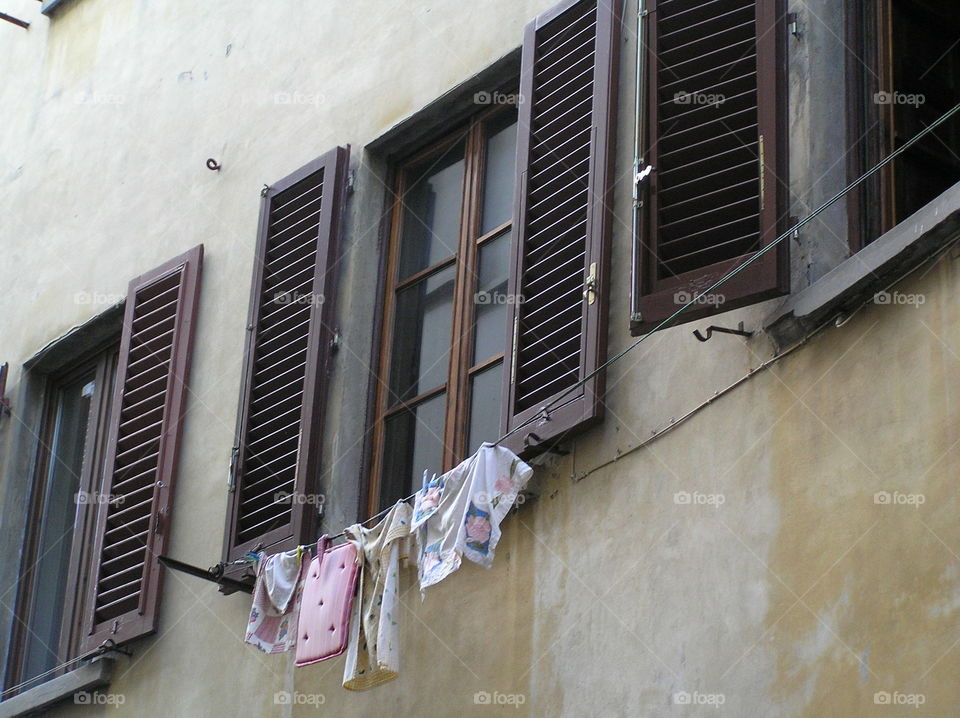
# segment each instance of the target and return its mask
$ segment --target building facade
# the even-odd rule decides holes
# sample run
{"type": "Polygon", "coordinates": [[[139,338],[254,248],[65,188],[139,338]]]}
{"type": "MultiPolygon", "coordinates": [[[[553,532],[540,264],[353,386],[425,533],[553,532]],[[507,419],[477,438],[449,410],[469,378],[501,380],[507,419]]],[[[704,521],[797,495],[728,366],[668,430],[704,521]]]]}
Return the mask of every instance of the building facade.
{"type": "Polygon", "coordinates": [[[297,3],[5,0],[1,25],[0,238],[0,364],[7,363],[0,385],[0,630],[5,685],[0,715],[80,715],[952,716],[960,711],[958,468],[960,368],[960,113],[960,22],[929,0],[640,0],[297,3]],[[466,565],[420,597],[414,567],[401,571],[400,677],[366,692],[344,690],[342,657],[303,667],[244,643],[253,571],[244,556],[313,544],[415,492],[425,471],[442,473],[498,438],[534,466],[534,477],[505,522],[493,569],[466,565]],[[160,565],[159,555],[201,569],[193,573],[160,565]]]}

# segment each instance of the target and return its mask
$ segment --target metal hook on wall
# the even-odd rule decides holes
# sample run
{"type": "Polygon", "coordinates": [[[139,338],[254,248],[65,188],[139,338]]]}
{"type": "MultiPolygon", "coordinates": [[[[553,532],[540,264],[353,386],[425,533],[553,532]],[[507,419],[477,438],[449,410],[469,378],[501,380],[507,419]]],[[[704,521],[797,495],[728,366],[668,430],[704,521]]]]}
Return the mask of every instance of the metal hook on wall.
{"type": "Polygon", "coordinates": [[[693,333],[699,342],[706,342],[711,338],[714,332],[730,334],[750,338],[754,332],[744,330],[744,323],[740,321],[737,329],[733,329],[712,325],[707,328],[706,332],[706,336],[702,335],[699,330],[694,330],[693,333]]]}

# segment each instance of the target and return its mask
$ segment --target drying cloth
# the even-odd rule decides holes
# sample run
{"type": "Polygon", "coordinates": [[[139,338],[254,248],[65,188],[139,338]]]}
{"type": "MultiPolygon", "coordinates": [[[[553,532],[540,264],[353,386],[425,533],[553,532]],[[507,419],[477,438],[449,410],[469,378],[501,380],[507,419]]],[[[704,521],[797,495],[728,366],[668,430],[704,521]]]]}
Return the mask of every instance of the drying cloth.
{"type": "Polygon", "coordinates": [[[484,443],[476,453],[438,479],[427,481],[415,505],[416,516],[410,530],[416,533],[419,542],[418,572],[421,591],[438,582],[461,567],[461,555],[487,568],[492,566],[496,546],[500,536],[499,525],[532,475],[532,468],[505,447],[484,443]],[[435,493],[439,493],[439,499],[434,507],[435,493]]]}
{"type": "Polygon", "coordinates": [[[299,549],[270,556],[260,556],[250,615],[244,640],[269,654],[286,652],[296,645],[296,629],[302,593],[303,580],[306,572],[306,562],[302,562],[302,553],[299,549]]]}
{"type": "Polygon", "coordinates": [[[411,518],[411,507],[401,500],[392,508],[384,519],[374,527],[368,529],[357,523],[344,531],[346,540],[356,546],[361,564],[358,594],[355,601],[344,673],[343,686],[350,690],[367,690],[398,677],[400,660],[399,639],[399,561],[407,558],[411,518]]]}

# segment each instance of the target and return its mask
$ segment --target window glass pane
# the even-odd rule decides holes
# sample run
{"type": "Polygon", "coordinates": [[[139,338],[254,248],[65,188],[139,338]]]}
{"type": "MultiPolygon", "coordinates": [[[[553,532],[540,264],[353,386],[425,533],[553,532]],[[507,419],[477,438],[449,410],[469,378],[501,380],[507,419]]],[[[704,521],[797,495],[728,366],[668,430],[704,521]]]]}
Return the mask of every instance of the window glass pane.
{"type": "Polygon", "coordinates": [[[484,192],[483,213],[481,227],[481,235],[486,234],[511,219],[515,180],[515,155],[517,131],[516,113],[510,112],[490,123],[487,128],[487,140],[484,192]]]}
{"type": "Polygon", "coordinates": [[[415,483],[418,488],[423,470],[440,473],[442,469],[443,437],[444,429],[445,395],[441,394],[418,404],[415,408],[391,416],[386,421],[384,456],[380,498],[383,509],[413,492],[415,483]]]}
{"type": "Polygon", "coordinates": [[[449,353],[451,342],[452,308],[456,266],[452,265],[398,292],[392,358],[390,389],[392,393],[388,403],[393,406],[399,400],[407,400],[445,383],[447,378],[449,353]]]}
{"type": "Polygon", "coordinates": [[[506,327],[508,303],[507,291],[508,269],[510,258],[510,233],[507,232],[481,245],[479,252],[477,280],[477,291],[474,297],[475,309],[475,335],[472,367],[491,357],[504,352],[506,341],[506,327]]]}
{"type": "Polygon", "coordinates": [[[25,649],[23,679],[38,675],[61,662],[58,652],[66,584],[68,575],[78,497],[91,404],[94,391],[94,373],[62,388],[59,395],[44,493],[29,620],[25,649]]]}
{"type": "Polygon", "coordinates": [[[501,362],[476,374],[471,379],[471,400],[468,441],[469,453],[473,454],[485,440],[491,442],[499,438],[500,434],[500,407],[502,372],[503,363],[501,362]]]}
{"type": "Polygon", "coordinates": [[[440,157],[433,157],[417,168],[407,173],[404,206],[398,277],[401,280],[444,259],[456,254],[459,240],[464,168],[464,142],[455,145],[440,157]]]}

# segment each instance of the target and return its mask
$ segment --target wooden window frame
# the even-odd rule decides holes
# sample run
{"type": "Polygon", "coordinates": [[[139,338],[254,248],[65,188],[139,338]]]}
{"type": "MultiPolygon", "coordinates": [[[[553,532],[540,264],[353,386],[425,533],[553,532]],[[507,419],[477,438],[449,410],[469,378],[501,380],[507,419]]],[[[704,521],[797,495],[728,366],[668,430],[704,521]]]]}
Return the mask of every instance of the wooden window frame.
{"type": "Polygon", "coordinates": [[[437,471],[448,471],[463,458],[467,449],[470,405],[470,381],[474,375],[507,359],[507,333],[505,328],[504,351],[476,365],[471,364],[474,345],[474,303],[471,299],[476,291],[479,248],[512,229],[512,218],[481,235],[486,152],[485,125],[512,110],[507,105],[497,105],[476,113],[462,126],[394,164],[392,172],[395,179],[390,197],[388,245],[386,249],[385,278],[379,310],[382,319],[379,334],[375,341],[377,375],[374,396],[374,419],[371,433],[367,504],[369,514],[381,509],[381,477],[384,465],[385,425],[388,418],[440,394],[445,395],[442,465],[437,471]],[[454,264],[456,265],[450,352],[446,382],[407,400],[388,405],[397,291],[454,264]],[[397,277],[402,230],[406,175],[411,168],[433,157],[441,156],[460,141],[464,141],[464,174],[461,196],[459,233],[456,252],[400,281],[397,277]]]}
{"type": "MultiPolygon", "coordinates": [[[[37,452],[29,494],[24,545],[18,577],[15,617],[9,648],[9,656],[5,686],[17,685],[25,679],[23,672],[26,655],[28,615],[34,592],[34,576],[45,498],[45,486],[52,456],[52,444],[62,387],[93,370],[95,377],[96,387],[88,418],[88,433],[85,443],[79,491],[95,494],[101,492],[103,476],[100,469],[108,441],[110,407],[119,343],[119,335],[79,356],[64,369],[44,375],[43,383],[44,408],[42,412],[37,452]]],[[[62,663],[80,654],[87,594],[85,586],[90,574],[95,524],[95,505],[78,503],[75,515],[69,569],[64,597],[57,663],[62,663]]],[[[68,669],[59,669],[49,677],[63,675],[68,669]]]]}

